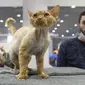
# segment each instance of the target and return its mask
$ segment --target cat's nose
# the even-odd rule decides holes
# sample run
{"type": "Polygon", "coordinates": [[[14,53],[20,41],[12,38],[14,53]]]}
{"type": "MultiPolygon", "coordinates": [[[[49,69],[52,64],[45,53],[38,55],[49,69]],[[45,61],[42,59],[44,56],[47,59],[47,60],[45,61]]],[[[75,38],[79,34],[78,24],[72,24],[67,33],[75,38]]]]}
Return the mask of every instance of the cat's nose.
{"type": "Polygon", "coordinates": [[[38,18],[38,20],[42,20],[42,18],[38,18]]]}

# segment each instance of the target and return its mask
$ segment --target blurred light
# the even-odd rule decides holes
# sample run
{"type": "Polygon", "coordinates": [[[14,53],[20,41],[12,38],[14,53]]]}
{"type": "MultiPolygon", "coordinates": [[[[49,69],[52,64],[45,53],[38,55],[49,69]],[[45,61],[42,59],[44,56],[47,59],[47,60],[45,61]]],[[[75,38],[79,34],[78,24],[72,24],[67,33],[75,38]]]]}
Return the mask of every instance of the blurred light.
{"type": "Polygon", "coordinates": [[[5,24],[5,27],[7,27],[7,24],[5,24]]]}
{"type": "Polygon", "coordinates": [[[0,20],[1,24],[3,21],[4,20],[0,20]]]}
{"type": "Polygon", "coordinates": [[[74,36],[74,34],[71,35],[74,36]]]}
{"type": "Polygon", "coordinates": [[[56,33],[50,33],[50,36],[54,37],[58,37],[60,35],[56,33]]]}
{"type": "Polygon", "coordinates": [[[23,23],[23,20],[20,20],[20,23],[23,23]]]}
{"type": "Polygon", "coordinates": [[[53,33],[55,33],[55,30],[52,30],[53,33]]]}
{"type": "Polygon", "coordinates": [[[77,24],[74,24],[75,27],[77,27],[77,24]]]}
{"type": "Polygon", "coordinates": [[[72,4],[71,8],[75,8],[77,6],[73,5],[72,4]]]}
{"type": "Polygon", "coordinates": [[[68,17],[69,15],[70,14],[65,14],[64,17],[68,17]]]}
{"type": "Polygon", "coordinates": [[[57,24],[58,28],[60,25],[61,24],[57,24]]]}
{"type": "Polygon", "coordinates": [[[61,23],[65,22],[63,21],[65,20],[60,20],[61,23]]]}
{"type": "Polygon", "coordinates": [[[57,30],[57,28],[54,28],[54,30],[57,30]]]}
{"type": "Polygon", "coordinates": [[[69,30],[66,30],[66,33],[69,33],[69,30]]]}
{"type": "Polygon", "coordinates": [[[64,35],[61,35],[61,37],[64,37],[64,35]]]}
{"type": "Polygon", "coordinates": [[[21,14],[17,14],[17,17],[21,17],[21,14]]]}

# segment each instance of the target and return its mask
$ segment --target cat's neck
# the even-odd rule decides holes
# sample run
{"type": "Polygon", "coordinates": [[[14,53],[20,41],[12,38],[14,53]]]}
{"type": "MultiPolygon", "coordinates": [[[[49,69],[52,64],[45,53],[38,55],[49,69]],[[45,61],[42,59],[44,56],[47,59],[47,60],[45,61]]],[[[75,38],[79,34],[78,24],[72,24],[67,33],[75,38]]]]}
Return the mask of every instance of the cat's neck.
{"type": "Polygon", "coordinates": [[[40,29],[35,29],[35,36],[37,40],[40,40],[41,36],[42,37],[46,38],[48,34],[49,29],[47,28],[38,28],[40,29]]]}

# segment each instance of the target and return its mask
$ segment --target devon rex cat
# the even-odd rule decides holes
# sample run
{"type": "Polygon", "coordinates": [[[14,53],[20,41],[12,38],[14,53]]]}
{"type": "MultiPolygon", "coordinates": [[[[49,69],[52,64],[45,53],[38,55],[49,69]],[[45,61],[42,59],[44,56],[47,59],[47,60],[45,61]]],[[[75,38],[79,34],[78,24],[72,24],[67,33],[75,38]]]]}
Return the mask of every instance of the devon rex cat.
{"type": "Polygon", "coordinates": [[[15,27],[10,23],[13,21],[15,22],[16,21],[12,18],[8,18],[6,22],[6,23],[8,26],[8,27],[12,33],[14,37],[13,38],[13,39],[10,44],[9,48],[9,52],[10,58],[14,65],[15,65],[15,69],[20,69],[20,73],[17,75],[15,76],[19,79],[27,79],[28,77],[29,70],[28,65],[31,59],[31,56],[34,55],[36,56],[37,70],[38,75],[43,78],[48,78],[48,75],[43,72],[44,71],[43,67],[44,55],[49,45],[50,41],[49,32],[48,34],[49,30],[49,26],[50,27],[55,23],[56,23],[58,16],[60,8],[58,4],[57,6],[50,10],[46,11],[42,10],[44,11],[39,11],[35,13],[33,13],[29,11],[28,10],[30,18],[30,23],[31,23],[33,27],[28,27],[30,26],[24,27],[22,27],[16,31],[15,27]]]}

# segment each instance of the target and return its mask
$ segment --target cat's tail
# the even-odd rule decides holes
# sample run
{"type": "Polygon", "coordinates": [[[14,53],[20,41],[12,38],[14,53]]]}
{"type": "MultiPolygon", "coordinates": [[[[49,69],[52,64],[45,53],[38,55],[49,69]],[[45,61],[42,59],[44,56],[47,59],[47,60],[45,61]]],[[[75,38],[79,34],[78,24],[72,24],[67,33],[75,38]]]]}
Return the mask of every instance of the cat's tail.
{"type": "Polygon", "coordinates": [[[12,22],[16,22],[16,20],[12,18],[8,18],[6,21],[6,23],[5,23],[10,31],[12,32],[12,35],[14,35],[16,31],[16,28],[10,23],[12,22]]]}

